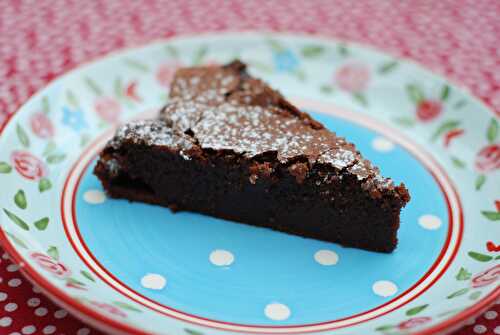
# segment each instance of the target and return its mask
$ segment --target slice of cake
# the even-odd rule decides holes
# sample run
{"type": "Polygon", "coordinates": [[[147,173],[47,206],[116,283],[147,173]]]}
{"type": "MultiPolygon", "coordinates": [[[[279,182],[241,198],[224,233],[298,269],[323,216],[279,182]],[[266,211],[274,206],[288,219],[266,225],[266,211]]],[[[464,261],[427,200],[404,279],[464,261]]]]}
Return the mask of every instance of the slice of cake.
{"type": "Polygon", "coordinates": [[[234,62],[224,66],[186,68],[178,71],[172,84],[169,104],[162,109],[158,119],[132,122],[121,127],[104,149],[94,171],[110,196],[166,206],[175,211],[186,210],[297,235],[380,252],[392,252],[397,245],[400,211],[411,198],[403,184],[397,186],[392,181],[381,176],[378,169],[360,155],[354,145],[326,129],[309,115],[300,111],[263,82],[248,75],[242,62],[234,62]]]}

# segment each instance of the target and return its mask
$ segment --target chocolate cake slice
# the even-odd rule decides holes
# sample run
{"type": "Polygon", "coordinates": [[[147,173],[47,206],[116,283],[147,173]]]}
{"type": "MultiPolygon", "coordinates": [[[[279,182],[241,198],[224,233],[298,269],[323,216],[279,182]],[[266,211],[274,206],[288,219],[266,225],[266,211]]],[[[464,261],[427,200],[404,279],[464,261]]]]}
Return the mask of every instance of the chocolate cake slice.
{"type": "Polygon", "coordinates": [[[378,169],[360,155],[354,145],[326,129],[309,115],[299,110],[263,82],[250,76],[241,62],[236,61],[227,65],[187,68],[178,71],[171,86],[170,101],[161,111],[157,119],[132,122],[121,127],[102,152],[94,171],[110,196],[166,206],[175,211],[182,210],[191,211],[310,238],[339,243],[346,246],[382,252],[392,252],[396,247],[400,213],[410,197],[404,185],[395,185],[392,180],[382,177],[378,169]]]}

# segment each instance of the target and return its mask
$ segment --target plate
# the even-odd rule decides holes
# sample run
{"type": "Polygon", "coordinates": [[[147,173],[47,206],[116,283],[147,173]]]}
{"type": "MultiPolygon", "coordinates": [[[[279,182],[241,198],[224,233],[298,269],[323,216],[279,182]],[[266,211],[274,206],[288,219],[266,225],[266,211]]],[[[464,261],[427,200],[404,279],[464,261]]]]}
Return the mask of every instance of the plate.
{"type": "Polygon", "coordinates": [[[268,33],[227,33],[176,38],[116,53],[79,68],[59,78],[35,95],[10,119],[0,134],[1,242],[31,280],[48,295],[83,320],[106,331],[119,333],[187,335],[239,333],[428,334],[453,329],[494,302],[499,293],[497,280],[500,275],[500,201],[500,134],[497,116],[483,104],[458,87],[407,60],[397,59],[361,45],[315,37],[268,33]],[[132,119],[152,117],[167,100],[168,87],[177,67],[228,61],[238,57],[250,65],[250,72],[270,83],[328,127],[357,144],[363,154],[381,168],[383,174],[408,185],[413,199],[403,211],[399,246],[393,254],[379,254],[284,234],[188,212],[174,214],[165,208],[107,198],[92,171],[98,153],[113,134],[116,125],[132,119]]]}

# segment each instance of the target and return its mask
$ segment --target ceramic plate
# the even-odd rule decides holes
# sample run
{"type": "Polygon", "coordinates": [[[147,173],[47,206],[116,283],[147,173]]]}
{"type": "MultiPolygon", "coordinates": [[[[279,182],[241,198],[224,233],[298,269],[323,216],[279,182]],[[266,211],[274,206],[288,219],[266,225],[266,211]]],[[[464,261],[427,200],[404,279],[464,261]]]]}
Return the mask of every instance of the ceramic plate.
{"type": "Polygon", "coordinates": [[[410,62],[394,58],[362,46],[318,38],[277,34],[234,33],[177,38],[111,55],[73,71],[56,80],[29,100],[9,121],[0,134],[0,217],[2,243],[33,281],[53,299],[89,323],[110,332],[185,335],[243,333],[426,334],[456,327],[492,303],[498,295],[500,227],[500,133],[497,117],[486,106],[457,87],[410,62]],[[237,57],[248,63],[253,74],[263,78],[336,133],[348,138],[389,177],[408,186],[413,199],[402,212],[399,248],[392,254],[373,253],[243,225],[188,212],[174,214],[165,208],[107,198],[92,171],[97,154],[113,133],[116,125],[131,119],[152,117],[167,100],[168,85],[177,67],[196,64],[223,63],[237,57]]]}

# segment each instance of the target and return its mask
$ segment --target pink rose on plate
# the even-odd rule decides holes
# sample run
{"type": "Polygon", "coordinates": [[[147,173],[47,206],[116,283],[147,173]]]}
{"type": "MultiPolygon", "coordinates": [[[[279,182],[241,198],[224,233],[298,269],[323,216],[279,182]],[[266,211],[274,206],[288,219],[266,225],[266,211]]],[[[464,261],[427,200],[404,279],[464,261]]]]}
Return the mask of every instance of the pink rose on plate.
{"type": "Polygon", "coordinates": [[[358,63],[353,63],[344,65],[337,70],[335,74],[335,81],[337,82],[341,89],[351,92],[357,92],[361,91],[365,89],[370,79],[370,69],[366,65],[358,63]]]}
{"type": "Polygon", "coordinates": [[[38,181],[39,180],[47,175],[47,170],[45,164],[39,159],[30,153],[26,151],[13,151],[11,155],[11,161],[17,172],[27,179],[38,181]]]}
{"type": "Polygon", "coordinates": [[[432,120],[441,114],[442,110],[442,105],[439,101],[431,100],[427,100],[423,99],[425,100],[420,101],[417,106],[417,110],[416,114],[418,119],[423,122],[431,121],[432,120]]]}
{"type": "Polygon", "coordinates": [[[127,313],[126,315],[122,310],[117,307],[110,304],[94,301],[90,301],[89,303],[94,306],[102,310],[114,315],[125,318],[127,317],[127,313]]]}
{"type": "Polygon", "coordinates": [[[412,318],[400,323],[397,327],[400,329],[410,329],[421,325],[430,322],[432,319],[429,317],[414,317],[416,318],[412,318]]]}
{"type": "Polygon", "coordinates": [[[95,103],[94,107],[97,114],[101,119],[109,123],[116,123],[119,119],[122,110],[120,105],[118,101],[110,97],[100,97],[95,103]]]}
{"type": "Polygon", "coordinates": [[[45,139],[50,138],[54,136],[54,128],[52,123],[45,113],[37,112],[31,116],[30,121],[30,125],[32,130],[34,134],[40,138],[45,139]]]}
{"type": "Polygon", "coordinates": [[[482,172],[486,172],[494,170],[500,168],[500,144],[491,144],[481,149],[477,155],[475,163],[477,170],[482,172]]]}
{"type": "Polygon", "coordinates": [[[500,276],[500,264],[497,265],[489,269],[477,274],[471,279],[472,287],[476,288],[486,286],[491,284],[495,282],[500,276]]]}
{"type": "Polygon", "coordinates": [[[165,87],[169,87],[174,77],[176,70],[182,66],[179,62],[169,62],[167,63],[163,63],[158,69],[156,73],[156,78],[160,85],[164,86],[165,87]]]}
{"type": "Polygon", "coordinates": [[[49,256],[39,252],[35,252],[30,255],[36,262],[40,266],[47,271],[50,272],[57,277],[61,279],[65,279],[71,276],[71,270],[61,263],[55,260],[49,256]]]}

